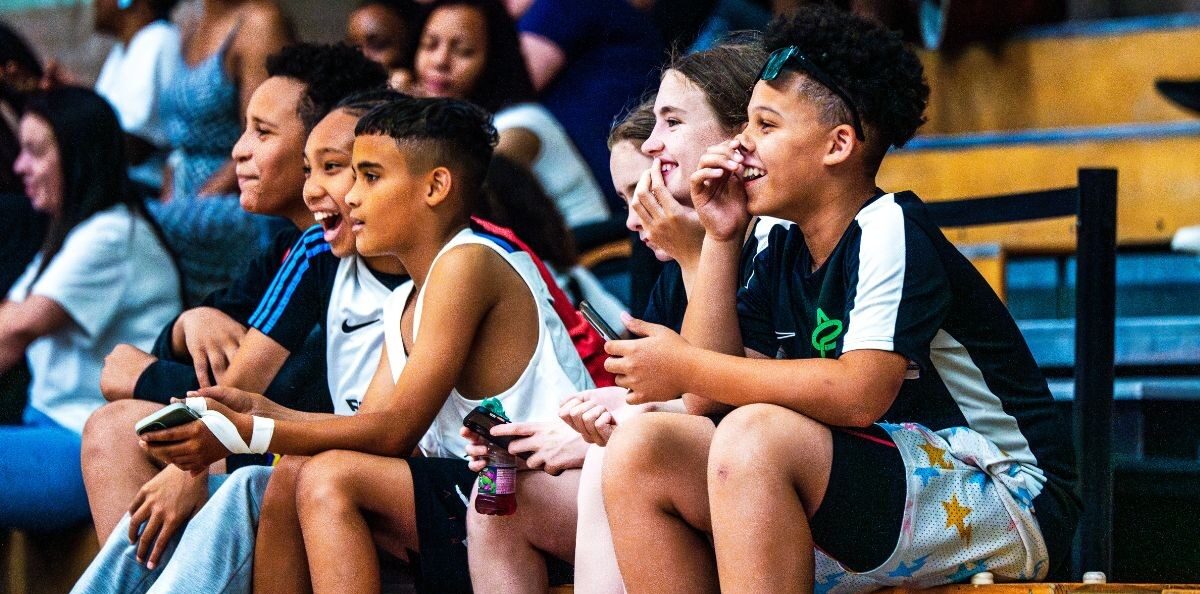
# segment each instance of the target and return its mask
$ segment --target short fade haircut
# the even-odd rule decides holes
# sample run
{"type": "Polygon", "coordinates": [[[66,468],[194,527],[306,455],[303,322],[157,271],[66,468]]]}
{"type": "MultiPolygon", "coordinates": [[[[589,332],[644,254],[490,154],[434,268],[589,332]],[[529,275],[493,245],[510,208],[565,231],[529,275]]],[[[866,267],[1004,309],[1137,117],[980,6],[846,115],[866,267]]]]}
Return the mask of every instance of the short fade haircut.
{"type": "Polygon", "coordinates": [[[327,44],[297,43],[286,47],[266,59],[267,76],[289,78],[305,84],[305,92],[296,111],[306,130],[310,131],[342,99],[355,93],[384,87],[387,81],[387,73],[380,65],[367,59],[358,49],[342,43],[327,44]]]}
{"type": "MultiPolygon", "coordinates": [[[[925,121],[924,112],[930,91],[924,80],[922,63],[898,34],[874,22],[845,11],[822,5],[809,5],[771,21],[764,38],[764,43],[768,52],[794,45],[844,89],[857,106],[865,129],[867,165],[874,173],[890,147],[902,147],[925,121]]],[[[820,83],[807,77],[799,91],[819,105],[825,124],[851,123],[850,111],[843,101],[820,83]]]]}
{"type": "Polygon", "coordinates": [[[430,168],[444,166],[450,169],[462,180],[463,195],[470,213],[474,212],[498,138],[489,113],[469,102],[453,99],[404,97],[374,108],[360,119],[355,130],[356,136],[379,135],[391,137],[411,156],[420,156],[430,168]]]}
{"type": "Polygon", "coordinates": [[[656,96],[651,95],[614,122],[607,139],[607,146],[610,151],[619,143],[627,141],[632,142],[640,149],[641,145],[649,138],[653,131],[656,121],[653,109],[656,96]]]}

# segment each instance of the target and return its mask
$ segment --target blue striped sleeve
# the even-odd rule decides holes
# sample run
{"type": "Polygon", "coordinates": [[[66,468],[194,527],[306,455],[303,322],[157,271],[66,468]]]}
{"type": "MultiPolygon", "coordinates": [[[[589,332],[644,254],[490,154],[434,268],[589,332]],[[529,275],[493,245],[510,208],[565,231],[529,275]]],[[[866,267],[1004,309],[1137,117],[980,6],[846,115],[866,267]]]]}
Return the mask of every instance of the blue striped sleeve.
{"type": "Polygon", "coordinates": [[[286,260],[275,276],[249,321],[251,326],[276,340],[282,345],[291,349],[294,335],[299,335],[301,342],[311,329],[312,320],[324,315],[323,311],[317,312],[323,281],[318,269],[329,268],[313,265],[322,257],[331,258],[330,247],[323,239],[321,226],[313,226],[304,232],[292,248],[286,260]],[[281,320],[286,320],[288,328],[283,332],[278,331],[281,320]],[[293,333],[290,329],[294,326],[298,326],[293,333]]]}

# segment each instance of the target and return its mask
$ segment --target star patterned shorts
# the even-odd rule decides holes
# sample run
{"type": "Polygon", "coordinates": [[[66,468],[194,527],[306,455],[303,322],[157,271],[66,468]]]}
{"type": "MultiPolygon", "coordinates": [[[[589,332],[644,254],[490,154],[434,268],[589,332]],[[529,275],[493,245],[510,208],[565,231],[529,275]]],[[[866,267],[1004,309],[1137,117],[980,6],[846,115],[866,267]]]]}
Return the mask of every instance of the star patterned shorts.
{"type": "MultiPolygon", "coordinates": [[[[902,459],[906,476],[906,492],[898,541],[891,555],[878,568],[856,573],[820,550],[816,551],[815,594],[854,594],[894,586],[924,588],[943,584],[968,581],[973,574],[990,571],[997,581],[1025,581],[1045,578],[1048,562],[1047,548],[1034,513],[1033,498],[1040,492],[1043,479],[1039,470],[1022,464],[977,432],[959,427],[934,432],[918,424],[878,424],[895,445],[902,459]]],[[[817,545],[821,545],[819,534],[814,530],[817,545]]]]}

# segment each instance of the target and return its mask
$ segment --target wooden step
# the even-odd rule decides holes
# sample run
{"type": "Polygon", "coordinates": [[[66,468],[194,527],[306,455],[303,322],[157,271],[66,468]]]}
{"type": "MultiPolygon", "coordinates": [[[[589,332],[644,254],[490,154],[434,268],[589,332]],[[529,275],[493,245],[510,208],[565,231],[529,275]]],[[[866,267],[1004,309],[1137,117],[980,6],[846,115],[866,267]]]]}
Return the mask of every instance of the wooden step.
{"type": "MultiPolygon", "coordinates": [[[[888,191],[912,189],[926,201],[933,201],[1074,186],[1079,167],[1114,167],[1118,169],[1118,242],[1120,246],[1166,245],[1179,227],[1200,224],[1200,120],[1188,122],[1042,130],[1011,133],[948,135],[914,139],[906,149],[894,151],[885,161],[877,181],[888,191]]],[[[1000,225],[947,230],[947,237],[959,244],[998,244],[1007,252],[1061,252],[1074,250],[1074,218],[1063,218],[1016,225],[1000,225]]]]}
{"type": "Polygon", "coordinates": [[[1200,584],[1181,585],[1165,584],[1118,584],[1114,583],[1094,584],[1068,583],[1009,583],[1007,584],[979,585],[962,584],[942,586],[927,589],[893,588],[879,590],[877,594],[1076,594],[1200,594],[1200,584]]]}
{"type": "Polygon", "coordinates": [[[921,52],[931,92],[927,123],[921,134],[936,134],[1177,121],[1196,117],[1162,98],[1152,85],[1157,77],[1200,79],[1200,14],[1186,14],[1073,23],[1030,30],[997,47],[973,46],[960,53],[921,52]]]}

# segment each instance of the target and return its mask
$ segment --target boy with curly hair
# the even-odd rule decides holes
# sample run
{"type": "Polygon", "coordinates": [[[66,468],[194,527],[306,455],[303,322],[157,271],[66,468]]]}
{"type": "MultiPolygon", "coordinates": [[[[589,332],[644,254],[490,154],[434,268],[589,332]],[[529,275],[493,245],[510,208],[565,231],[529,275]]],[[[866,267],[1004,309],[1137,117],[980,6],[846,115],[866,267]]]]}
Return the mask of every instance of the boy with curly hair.
{"type": "Polygon", "coordinates": [[[893,33],[853,15],[814,6],[772,23],[765,41],[770,52],[749,106],[750,124],[735,140],[709,148],[691,182],[692,197],[706,231],[700,265],[681,334],[633,319],[627,327],[645,339],[609,342],[610,367],[635,404],[684,396],[693,412],[727,415],[717,424],[697,416],[648,413],[614,431],[604,470],[604,493],[622,575],[630,592],[717,591],[744,591],[854,593],[890,586],[926,587],[963,580],[987,570],[999,580],[1041,579],[1066,563],[1078,510],[1072,448],[1046,385],[1014,321],[983,279],[929,219],[921,201],[910,192],[886,193],[875,186],[875,175],[889,147],[903,145],[921,124],[928,93],[917,58],[893,33]],[[746,285],[737,283],[742,235],[752,214],[791,219],[797,226],[776,229],[746,285]]]}

